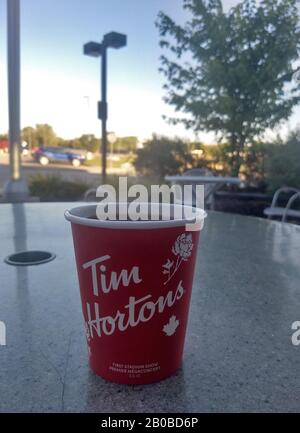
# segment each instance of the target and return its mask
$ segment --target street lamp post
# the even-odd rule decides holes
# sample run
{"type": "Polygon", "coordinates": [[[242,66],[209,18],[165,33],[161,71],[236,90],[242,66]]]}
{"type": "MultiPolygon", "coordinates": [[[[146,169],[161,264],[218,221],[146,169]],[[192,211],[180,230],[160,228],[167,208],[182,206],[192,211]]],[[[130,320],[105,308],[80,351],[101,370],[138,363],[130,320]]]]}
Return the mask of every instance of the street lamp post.
{"type": "Polygon", "coordinates": [[[108,112],[107,107],[107,48],[113,48],[117,49],[126,46],[127,42],[127,36],[116,32],[109,32],[111,33],[105,34],[101,43],[91,42],[84,44],[83,49],[84,54],[93,57],[101,57],[101,101],[98,102],[98,117],[102,122],[102,147],[101,151],[102,155],[102,182],[106,184],[107,150],[107,132],[106,125],[108,112]]]}
{"type": "Polygon", "coordinates": [[[20,0],[7,0],[7,52],[8,74],[8,91],[9,113],[9,147],[10,169],[10,180],[4,185],[4,200],[12,202],[28,200],[29,192],[26,183],[21,177],[21,157],[20,122],[20,0]]]}
{"type": "Polygon", "coordinates": [[[108,110],[107,109],[107,51],[103,45],[103,41],[101,46],[103,46],[102,51],[101,74],[101,87],[102,103],[99,104],[98,112],[98,116],[102,121],[102,181],[105,185],[106,181],[107,155],[107,126],[106,128],[108,110]]]}

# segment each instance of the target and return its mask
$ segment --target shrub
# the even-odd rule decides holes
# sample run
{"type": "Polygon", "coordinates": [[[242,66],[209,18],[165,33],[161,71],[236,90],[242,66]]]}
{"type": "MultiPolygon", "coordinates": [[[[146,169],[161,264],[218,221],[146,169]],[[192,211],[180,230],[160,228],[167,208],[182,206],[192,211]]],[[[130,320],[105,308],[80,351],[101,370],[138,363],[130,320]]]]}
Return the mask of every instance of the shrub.
{"type": "Polygon", "coordinates": [[[59,176],[51,175],[46,175],[40,173],[30,176],[29,181],[30,195],[39,197],[41,201],[69,201],[78,200],[82,198],[85,191],[90,188],[90,185],[84,182],[80,181],[69,181],[64,179],[59,176]]]}
{"type": "Polygon", "coordinates": [[[266,179],[268,187],[268,191],[272,193],[280,187],[285,186],[300,188],[300,141],[295,133],[293,136],[290,136],[286,143],[272,146],[272,151],[270,151],[266,166],[266,179]]]}
{"type": "Polygon", "coordinates": [[[166,137],[153,135],[152,139],[145,143],[144,148],[138,149],[136,158],[134,162],[135,167],[138,173],[143,176],[147,176],[156,177],[161,180],[163,179],[165,175],[175,175],[183,172],[192,166],[193,162],[193,158],[189,150],[187,143],[179,139],[170,139],[166,137]]]}
{"type": "Polygon", "coordinates": [[[244,152],[244,161],[241,167],[240,172],[242,176],[248,187],[258,188],[263,192],[266,188],[266,166],[268,161],[269,155],[271,155],[274,148],[277,146],[271,143],[258,142],[254,142],[249,146],[245,147],[244,152]]]}

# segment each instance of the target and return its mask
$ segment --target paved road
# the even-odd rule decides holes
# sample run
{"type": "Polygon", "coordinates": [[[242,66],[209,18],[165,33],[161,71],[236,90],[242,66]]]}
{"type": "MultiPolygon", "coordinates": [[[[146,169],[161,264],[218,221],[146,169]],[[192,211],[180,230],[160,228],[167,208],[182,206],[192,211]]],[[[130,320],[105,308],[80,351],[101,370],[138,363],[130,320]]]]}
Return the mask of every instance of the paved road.
{"type": "MultiPolygon", "coordinates": [[[[51,164],[47,167],[43,167],[34,161],[29,157],[24,157],[22,163],[23,167],[22,169],[24,178],[27,179],[34,174],[41,173],[49,175],[58,175],[67,180],[75,181],[78,180],[83,181],[92,185],[98,186],[100,181],[100,173],[101,169],[98,167],[91,167],[83,166],[76,168],[68,164],[51,164]]],[[[0,155],[0,191],[9,177],[8,155],[0,155]]],[[[107,169],[108,174],[113,174],[126,175],[125,170],[107,169]]]]}

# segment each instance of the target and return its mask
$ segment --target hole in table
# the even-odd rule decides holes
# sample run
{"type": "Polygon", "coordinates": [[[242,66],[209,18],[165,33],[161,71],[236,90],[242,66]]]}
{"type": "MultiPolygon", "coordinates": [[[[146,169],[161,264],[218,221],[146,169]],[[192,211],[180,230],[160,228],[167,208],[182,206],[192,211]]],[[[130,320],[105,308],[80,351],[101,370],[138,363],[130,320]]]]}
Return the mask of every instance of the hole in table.
{"type": "Polygon", "coordinates": [[[50,252],[44,251],[32,250],[34,251],[25,251],[12,254],[6,257],[4,260],[7,264],[18,266],[25,266],[36,265],[46,263],[51,261],[55,259],[56,255],[50,252]]]}

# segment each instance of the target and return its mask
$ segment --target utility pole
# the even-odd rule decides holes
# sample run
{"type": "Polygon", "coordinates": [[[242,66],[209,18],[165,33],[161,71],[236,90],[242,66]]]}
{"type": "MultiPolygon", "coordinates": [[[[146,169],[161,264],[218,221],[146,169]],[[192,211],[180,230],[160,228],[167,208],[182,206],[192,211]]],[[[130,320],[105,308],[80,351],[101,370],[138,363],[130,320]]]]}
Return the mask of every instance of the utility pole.
{"type": "Polygon", "coordinates": [[[7,0],[7,52],[8,74],[8,95],[9,127],[9,152],[10,174],[10,180],[4,185],[4,200],[11,202],[20,202],[25,201],[29,196],[28,186],[21,176],[21,149],[20,126],[20,0],[7,0]]]}

